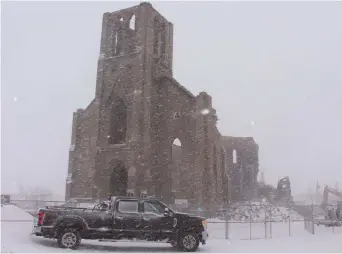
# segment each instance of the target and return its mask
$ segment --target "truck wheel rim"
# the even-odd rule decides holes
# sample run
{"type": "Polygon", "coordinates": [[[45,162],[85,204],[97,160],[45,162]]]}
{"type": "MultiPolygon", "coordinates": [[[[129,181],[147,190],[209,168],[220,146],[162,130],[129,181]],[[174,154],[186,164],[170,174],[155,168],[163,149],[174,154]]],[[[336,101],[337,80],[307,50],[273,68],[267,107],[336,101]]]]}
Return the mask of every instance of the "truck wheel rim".
{"type": "Polygon", "coordinates": [[[186,249],[190,249],[194,248],[195,244],[196,246],[196,241],[195,237],[191,235],[188,235],[184,237],[183,240],[183,245],[186,249]]]}
{"type": "Polygon", "coordinates": [[[69,248],[74,246],[76,244],[77,240],[76,234],[68,232],[70,233],[65,233],[62,238],[62,243],[65,247],[69,248]]]}

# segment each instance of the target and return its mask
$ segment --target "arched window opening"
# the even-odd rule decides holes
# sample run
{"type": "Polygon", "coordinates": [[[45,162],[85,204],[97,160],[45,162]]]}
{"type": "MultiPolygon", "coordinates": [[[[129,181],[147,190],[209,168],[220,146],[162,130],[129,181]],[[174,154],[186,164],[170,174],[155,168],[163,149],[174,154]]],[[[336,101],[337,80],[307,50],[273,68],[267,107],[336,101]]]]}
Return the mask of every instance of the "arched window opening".
{"type": "Polygon", "coordinates": [[[173,145],[180,147],[182,146],[181,141],[177,138],[173,141],[173,145]]]}
{"type": "Polygon", "coordinates": [[[112,144],[121,144],[125,143],[126,138],[127,126],[127,106],[124,101],[124,100],[118,97],[112,102],[111,107],[111,113],[110,126],[109,143],[112,144]]]}
{"type": "Polygon", "coordinates": [[[127,191],[128,176],[128,172],[123,162],[119,161],[117,161],[114,165],[112,169],[112,174],[111,172],[109,187],[109,191],[112,196],[125,196],[127,191]]]}
{"type": "Polygon", "coordinates": [[[237,153],[235,149],[233,151],[233,162],[234,164],[237,163],[237,153]]]}
{"type": "Polygon", "coordinates": [[[135,30],[136,30],[136,18],[134,13],[130,19],[129,24],[130,29],[135,30]]]}
{"type": "Polygon", "coordinates": [[[172,169],[173,173],[174,179],[172,179],[172,189],[177,190],[181,189],[180,188],[181,167],[182,159],[183,148],[181,142],[177,137],[173,142],[172,145],[172,156],[171,160],[173,171],[172,169]]]}

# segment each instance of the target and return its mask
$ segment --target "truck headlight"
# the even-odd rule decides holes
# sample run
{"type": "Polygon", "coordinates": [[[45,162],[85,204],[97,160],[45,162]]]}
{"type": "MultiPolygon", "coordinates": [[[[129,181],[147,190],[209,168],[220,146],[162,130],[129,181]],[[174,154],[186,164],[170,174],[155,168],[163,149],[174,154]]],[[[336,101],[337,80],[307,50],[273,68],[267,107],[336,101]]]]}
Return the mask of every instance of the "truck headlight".
{"type": "Polygon", "coordinates": [[[202,220],[202,224],[205,229],[207,229],[207,221],[206,220],[202,220]]]}

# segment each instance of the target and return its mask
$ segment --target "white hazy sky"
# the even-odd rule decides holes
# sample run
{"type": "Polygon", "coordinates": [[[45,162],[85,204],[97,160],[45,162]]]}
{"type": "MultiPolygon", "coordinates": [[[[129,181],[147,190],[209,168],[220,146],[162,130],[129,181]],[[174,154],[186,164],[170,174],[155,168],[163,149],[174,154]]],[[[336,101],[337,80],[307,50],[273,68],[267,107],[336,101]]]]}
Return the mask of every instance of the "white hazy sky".
{"type": "MultiPolygon", "coordinates": [[[[152,2],[155,8],[174,24],[174,77],[195,94],[206,90],[213,98],[213,104],[219,115],[219,129],[223,135],[244,136],[254,135],[260,146],[260,170],[265,172],[265,178],[268,183],[276,184],[278,177],[288,175],[292,182],[293,192],[298,193],[315,186],[317,179],[322,184],[333,184],[340,179],[342,185],[342,28],[342,2],[187,2],[152,2]],[[256,122],[252,129],[250,121],[256,122]]],[[[2,6],[2,117],[2,191],[13,192],[17,183],[26,186],[45,186],[58,193],[63,195],[68,162],[68,151],[70,143],[72,112],[79,108],[85,108],[94,97],[96,71],[99,48],[102,17],[104,12],[110,12],[135,5],[140,2],[4,2],[2,6]]]]}

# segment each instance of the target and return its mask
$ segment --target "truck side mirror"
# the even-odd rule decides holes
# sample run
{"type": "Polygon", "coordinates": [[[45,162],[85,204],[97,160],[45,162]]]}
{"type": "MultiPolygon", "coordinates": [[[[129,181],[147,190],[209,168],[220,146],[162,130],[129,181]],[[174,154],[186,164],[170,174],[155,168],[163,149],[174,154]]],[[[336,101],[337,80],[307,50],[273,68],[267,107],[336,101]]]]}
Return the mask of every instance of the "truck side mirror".
{"type": "Polygon", "coordinates": [[[165,217],[169,217],[170,215],[170,210],[167,208],[165,208],[164,211],[164,215],[165,217]]]}

